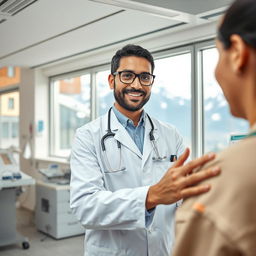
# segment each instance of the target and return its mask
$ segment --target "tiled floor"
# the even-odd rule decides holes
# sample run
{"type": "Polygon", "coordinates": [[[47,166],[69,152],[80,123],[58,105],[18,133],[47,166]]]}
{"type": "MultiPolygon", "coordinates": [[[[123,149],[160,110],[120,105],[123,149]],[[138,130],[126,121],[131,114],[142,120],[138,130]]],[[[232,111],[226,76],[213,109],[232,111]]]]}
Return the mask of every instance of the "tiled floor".
{"type": "Polygon", "coordinates": [[[21,244],[15,244],[10,246],[0,247],[0,256],[71,256],[83,256],[83,244],[84,236],[78,236],[64,239],[56,240],[48,236],[46,236],[42,233],[37,231],[34,222],[34,218],[33,214],[29,211],[20,208],[17,212],[17,230],[24,236],[28,237],[30,246],[30,248],[26,250],[22,249],[21,244]]]}

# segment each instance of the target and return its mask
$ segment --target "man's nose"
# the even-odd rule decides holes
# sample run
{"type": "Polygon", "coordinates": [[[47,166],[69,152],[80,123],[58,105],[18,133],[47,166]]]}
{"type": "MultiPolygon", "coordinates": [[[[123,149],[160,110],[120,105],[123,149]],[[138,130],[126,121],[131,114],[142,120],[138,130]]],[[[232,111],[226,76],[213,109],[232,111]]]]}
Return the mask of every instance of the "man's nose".
{"type": "Polygon", "coordinates": [[[136,76],[132,84],[131,83],[131,87],[135,88],[136,89],[142,88],[142,86],[140,82],[138,75],[137,78],[136,76]]]}

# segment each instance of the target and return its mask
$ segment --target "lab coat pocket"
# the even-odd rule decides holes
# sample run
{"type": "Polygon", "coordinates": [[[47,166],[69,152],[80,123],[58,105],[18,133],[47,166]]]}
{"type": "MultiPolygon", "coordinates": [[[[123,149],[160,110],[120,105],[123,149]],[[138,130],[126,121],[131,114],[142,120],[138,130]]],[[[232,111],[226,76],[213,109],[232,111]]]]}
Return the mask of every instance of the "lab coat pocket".
{"type": "Polygon", "coordinates": [[[154,167],[156,175],[155,182],[158,182],[165,174],[168,170],[173,164],[174,163],[167,160],[166,161],[156,162],[154,163],[154,167]]]}

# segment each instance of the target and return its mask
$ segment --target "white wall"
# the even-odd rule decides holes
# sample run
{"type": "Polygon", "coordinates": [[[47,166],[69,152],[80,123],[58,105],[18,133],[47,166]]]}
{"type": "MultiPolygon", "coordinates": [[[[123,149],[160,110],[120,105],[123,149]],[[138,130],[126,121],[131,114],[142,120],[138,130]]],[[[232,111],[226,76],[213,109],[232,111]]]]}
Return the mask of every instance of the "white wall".
{"type": "MultiPolygon", "coordinates": [[[[22,152],[20,155],[20,167],[22,171],[33,177],[34,177],[33,161],[34,153],[34,127],[35,105],[35,71],[27,68],[21,68],[21,82],[19,86],[20,98],[20,148],[24,151],[27,142],[31,148],[31,159],[24,159],[22,152]]],[[[27,208],[32,210],[34,209],[35,199],[34,195],[35,191],[33,186],[28,186],[23,188],[27,191],[21,195],[20,201],[22,202],[23,206],[27,208]]]]}

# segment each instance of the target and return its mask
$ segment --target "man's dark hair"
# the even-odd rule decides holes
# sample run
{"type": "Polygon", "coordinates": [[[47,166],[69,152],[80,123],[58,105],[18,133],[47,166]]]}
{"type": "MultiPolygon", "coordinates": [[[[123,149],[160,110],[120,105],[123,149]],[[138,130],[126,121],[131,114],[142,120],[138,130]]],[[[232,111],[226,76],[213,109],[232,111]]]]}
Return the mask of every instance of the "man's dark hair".
{"type": "Polygon", "coordinates": [[[120,59],[123,57],[132,56],[141,57],[147,59],[151,64],[152,70],[152,74],[154,70],[154,60],[150,52],[146,49],[140,46],[131,44],[128,44],[121,49],[116,52],[112,59],[111,64],[111,74],[115,73],[118,68],[120,64],[120,59]]]}
{"type": "Polygon", "coordinates": [[[234,34],[241,36],[245,43],[249,45],[254,48],[256,48],[256,0],[236,0],[228,9],[218,30],[218,39],[223,43],[225,48],[228,49],[231,45],[230,36],[234,34]]]}

